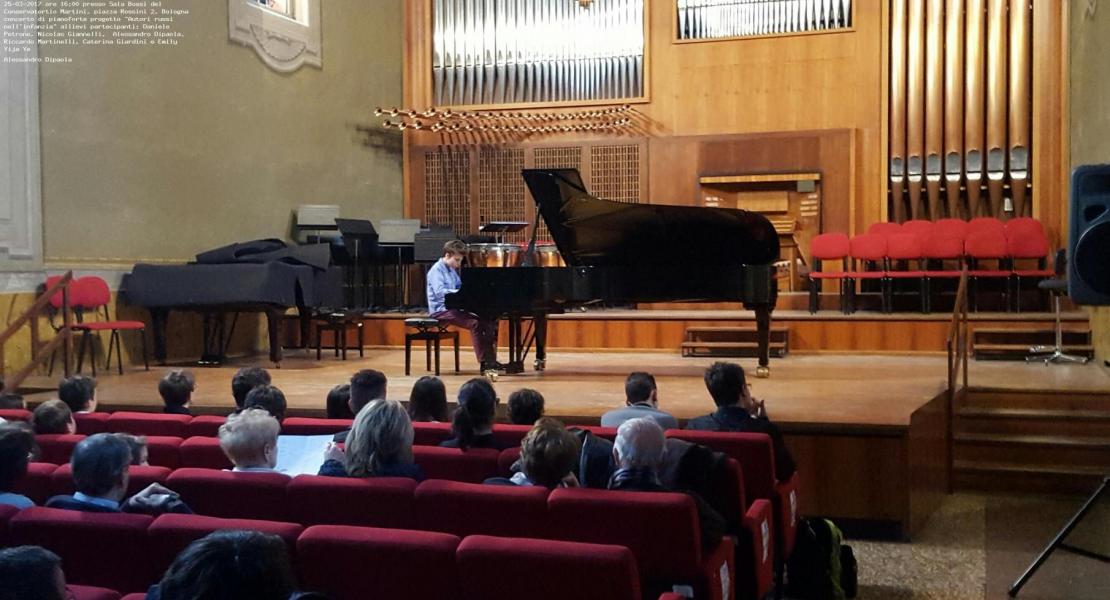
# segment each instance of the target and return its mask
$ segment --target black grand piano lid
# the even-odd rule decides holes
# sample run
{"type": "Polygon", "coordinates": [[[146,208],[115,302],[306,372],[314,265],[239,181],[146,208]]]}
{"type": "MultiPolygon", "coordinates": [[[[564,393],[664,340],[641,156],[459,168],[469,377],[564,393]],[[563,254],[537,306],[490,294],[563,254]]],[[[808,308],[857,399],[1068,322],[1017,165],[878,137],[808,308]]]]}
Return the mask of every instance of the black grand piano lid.
{"type": "Polygon", "coordinates": [[[522,175],[559,250],[567,264],[573,266],[719,265],[770,264],[779,259],[779,239],[770,221],[763,215],[743,210],[658,204],[623,203],[596,198],[588,193],[577,169],[523,169],[522,175]]]}

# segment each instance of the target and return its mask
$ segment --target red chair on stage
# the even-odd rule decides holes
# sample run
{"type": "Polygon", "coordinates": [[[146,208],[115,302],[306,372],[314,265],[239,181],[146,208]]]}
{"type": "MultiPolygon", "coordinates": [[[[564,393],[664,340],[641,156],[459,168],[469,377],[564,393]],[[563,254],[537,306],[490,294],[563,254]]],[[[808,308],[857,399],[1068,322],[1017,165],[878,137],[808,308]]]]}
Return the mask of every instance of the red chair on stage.
{"type": "Polygon", "coordinates": [[[1016,217],[1009,220],[1004,223],[1004,232],[1008,238],[1026,232],[1036,232],[1043,236],[1045,233],[1043,225],[1040,220],[1030,217],[1016,217]]]}
{"type": "Polygon", "coordinates": [[[867,234],[885,235],[886,236],[904,233],[903,225],[895,222],[875,222],[870,225],[867,230],[867,234]]]}
{"type": "Polygon", "coordinates": [[[968,266],[969,286],[968,293],[970,308],[973,312],[977,311],[979,286],[980,280],[991,280],[1002,281],[1003,306],[1009,309],[1009,281],[1012,275],[1012,267],[1008,264],[1007,241],[1000,221],[997,228],[985,222],[979,229],[971,229],[964,244],[968,266]],[[984,268],[983,261],[993,261],[995,268],[984,268]]]}
{"type": "Polygon", "coordinates": [[[962,238],[955,237],[947,234],[938,228],[934,233],[925,238],[922,249],[923,255],[926,262],[926,269],[924,275],[924,289],[923,293],[924,311],[927,313],[931,312],[933,292],[933,281],[938,280],[960,279],[963,271],[963,252],[964,244],[962,238]]]}
{"type": "Polygon", "coordinates": [[[1011,295],[1013,307],[1017,312],[1021,312],[1021,284],[1023,279],[1034,279],[1038,281],[1056,276],[1055,270],[1047,267],[1048,263],[1049,246],[1048,241],[1040,227],[1039,221],[1032,220],[1034,224],[1029,224],[1007,229],[1007,253],[1013,262],[1013,291],[1011,295]],[[1027,266],[1031,261],[1033,266],[1027,266]]]}
{"type": "Polygon", "coordinates": [[[967,235],[969,236],[974,233],[986,231],[991,232],[996,232],[1004,234],[1005,228],[1001,220],[995,217],[976,217],[967,222],[967,235]]]}
{"type": "Polygon", "coordinates": [[[957,238],[962,242],[966,239],[969,225],[967,221],[957,218],[944,218],[937,221],[935,225],[935,233],[944,236],[957,238]]]}
{"type": "Polygon", "coordinates": [[[886,298],[882,291],[887,251],[887,236],[878,234],[862,234],[851,238],[849,246],[849,254],[851,261],[851,270],[845,273],[848,287],[847,296],[850,314],[856,310],[856,295],[855,282],[860,281],[860,292],[864,292],[863,281],[879,281],[880,290],[881,310],[887,313],[886,298]]]}
{"type": "Polygon", "coordinates": [[[809,310],[811,314],[817,313],[819,308],[819,294],[821,290],[822,281],[827,280],[840,281],[839,293],[842,312],[850,312],[846,292],[848,285],[846,272],[850,248],[850,242],[848,236],[842,233],[826,233],[815,236],[812,241],[810,249],[813,262],[812,270],[809,274],[809,310]],[[823,261],[840,261],[842,266],[840,271],[822,271],[822,265],[823,261]]]}
{"type": "Polygon", "coordinates": [[[937,224],[931,221],[919,219],[906,221],[902,225],[903,233],[911,234],[917,236],[923,241],[937,229],[937,224]]]}
{"type": "Polygon", "coordinates": [[[145,325],[142,321],[120,320],[111,320],[108,308],[111,298],[109,287],[102,278],[94,276],[86,276],[74,280],[71,286],[71,298],[74,305],[82,310],[91,310],[95,316],[103,310],[104,321],[81,322],[73,325],[73,330],[83,332],[79,349],[77,371],[81,371],[86,345],[90,351],[90,363],[94,377],[96,373],[96,353],[93,337],[97,332],[107,330],[111,332],[105,368],[110,368],[113,345],[116,352],[118,373],[123,375],[120,330],[139,331],[145,370],[149,370],[149,365],[146,348],[145,333],[145,325]]]}
{"type": "Polygon", "coordinates": [[[921,240],[917,235],[910,233],[904,233],[887,236],[887,255],[888,263],[883,291],[886,296],[883,303],[889,312],[893,310],[893,295],[895,282],[903,280],[917,280],[921,311],[925,312],[926,308],[925,297],[926,292],[925,277],[925,271],[922,267],[923,252],[921,240]],[[906,265],[900,269],[899,265],[906,265]]]}

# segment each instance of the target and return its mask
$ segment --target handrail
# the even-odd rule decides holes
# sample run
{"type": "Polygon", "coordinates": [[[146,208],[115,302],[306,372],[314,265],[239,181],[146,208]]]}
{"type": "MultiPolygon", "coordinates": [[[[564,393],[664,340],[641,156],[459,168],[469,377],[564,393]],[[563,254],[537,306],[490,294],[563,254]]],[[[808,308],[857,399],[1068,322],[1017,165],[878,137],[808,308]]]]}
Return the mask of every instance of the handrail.
{"type": "Polygon", "coordinates": [[[72,353],[72,312],[69,300],[69,287],[73,280],[73,271],[68,271],[51,285],[18,317],[0,334],[0,375],[5,371],[4,354],[4,346],[23,325],[30,323],[31,345],[31,361],[18,371],[14,377],[5,379],[3,391],[15,390],[37,366],[59,346],[63,345],[63,364],[65,376],[70,376],[70,357],[72,353]],[[62,309],[63,326],[57,331],[56,337],[44,346],[39,348],[38,318],[53,296],[60,292],[62,296],[62,309]]]}
{"type": "Polygon", "coordinates": [[[960,391],[956,384],[962,378],[962,388],[966,391],[968,384],[968,348],[969,344],[968,323],[968,276],[966,268],[961,274],[946,339],[947,357],[947,421],[946,434],[947,456],[947,477],[949,492],[952,488],[952,477],[954,454],[954,440],[953,429],[956,401],[960,391]]]}

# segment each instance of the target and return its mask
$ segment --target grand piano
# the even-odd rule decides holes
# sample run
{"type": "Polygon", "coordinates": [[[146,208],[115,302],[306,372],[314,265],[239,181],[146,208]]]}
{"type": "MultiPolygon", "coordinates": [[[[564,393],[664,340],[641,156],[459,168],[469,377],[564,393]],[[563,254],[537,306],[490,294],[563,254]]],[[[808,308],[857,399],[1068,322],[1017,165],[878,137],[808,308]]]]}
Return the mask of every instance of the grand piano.
{"type": "Polygon", "coordinates": [[[239,312],[264,312],[267,318],[270,360],[279,366],[282,359],[280,337],[281,323],[287,309],[297,306],[301,320],[302,340],[306,340],[310,314],[313,308],[333,308],[342,305],[343,285],[342,271],[329,263],[330,250],[327,244],[287,247],[282,241],[274,239],[235,244],[198,254],[196,262],[182,265],[136,264],[124,280],[121,288],[129,303],[147,308],[151,315],[155,357],[162,364],[166,359],[166,325],[171,310],[200,312],[203,316],[203,346],[200,364],[218,364],[223,361],[239,312]],[[235,313],[230,329],[226,325],[226,313],[235,313]]]}
{"type": "Polygon", "coordinates": [[[771,223],[761,214],[732,209],[613,202],[590,196],[576,169],[524,169],[522,174],[537,206],[537,218],[542,217],[568,267],[531,267],[526,252],[523,266],[499,268],[469,267],[462,269],[460,290],[445,297],[446,307],[466,310],[487,318],[505,318],[508,322],[508,374],[523,372],[525,359],[535,345],[535,370],[545,369],[547,317],[570,308],[600,303],[740,301],[756,315],[759,350],[757,375],[767,376],[770,317],[778,294],[773,263],[779,259],[779,238],[771,223]]]}

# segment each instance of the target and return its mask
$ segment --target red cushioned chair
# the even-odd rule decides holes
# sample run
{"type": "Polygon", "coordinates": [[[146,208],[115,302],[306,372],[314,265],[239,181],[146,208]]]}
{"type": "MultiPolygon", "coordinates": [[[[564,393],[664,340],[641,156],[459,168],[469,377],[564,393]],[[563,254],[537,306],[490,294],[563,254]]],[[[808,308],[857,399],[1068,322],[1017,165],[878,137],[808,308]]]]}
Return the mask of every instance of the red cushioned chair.
{"type": "Polygon", "coordinates": [[[907,221],[902,224],[903,233],[915,235],[923,240],[930,235],[936,230],[936,223],[926,220],[916,219],[907,221]]]}
{"type": "Polygon", "coordinates": [[[213,532],[224,530],[251,530],[279,536],[287,544],[291,558],[294,554],[297,538],[305,530],[301,524],[253,519],[232,519],[195,515],[173,514],[165,514],[156,518],[147,531],[152,562],[157,572],[164,572],[170,565],[179,553],[194,541],[200,539],[213,532]]]}
{"type": "Polygon", "coordinates": [[[527,433],[532,429],[532,425],[500,424],[495,424],[492,433],[495,440],[506,446],[519,446],[527,433]]]}
{"type": "Polygon", "coordinates": [[[102,433],[107,431],[107,423],[111,415],[105,412],[94,412],[92,413],[76,413],[73,415],[77,428],[77,433],[84,435],[92,435],[98,433],[102,433]]]}
{"type": "Polygon", "coordinates": [[[474,535],[463,540],[456,551],[463,600],[516,600],[528,598],[563,598],[581,600],[641,600],[636,560],[628,548],[616,545],[474,535]]]}
{"type": "Polygon", "coordinates": [[[842,311],[847,313],[849,307],[846,294],[846,290],[848,286],[846,271],[850,248],[850,242],[848,236],[842,233],[823,233],[812,238],[810,250],[813,263],[812,269],[809,275],[809,312],[814,315],[819,309],[819,296],[822,280],[833,280],[840,281],[839,295],[842,311]],[[822,271],[823,261],[841,261],[842,268],[838,271],[822,271]]]}
{"type": "Polygon", "coordinates": [[[334,434],[351,428],[353,420],[349,419],[336,419],[293,417],[288,417],[282,423],[282,434],[289,435],[321,435],[334,434]]]}
{"type": "Polygon", "coordinates": [[[735,572],[733,542],[726,538],[714,549],[708,552],[703,551],[696,506],[692,498],[683,493],[615,491],[581,488],[565,488],[552,491],[548,499],[548,525],[553,536],[562,540],[604,544],[614,544],[628,547],[635,556],[642,578],[642,585],[649,595],[654,595],[678,585],[691,586],[696,598],[719,600],[726,598],[722,573],[732,576],[735,572]]]}
{"type": "Polygon", "coordinates": [[[926,264],[923,298],[925,313],[931,312],[933,289],[933,280],[944,280],[959,279],[963,271],[963,239],[942,232],[938,230],[925,238],[922,249],[926,264]]]}
{"type": "Polygon", "coordinates": [[[1030,217],[1016,217],[1008,220],[1004,224],[1004,232],[1008,238],[1013,235],[1031,231],[1044,235],[1045,233],[1043,225],[1038,219],[1030,217]]]}
{"type": "Polygon", "coordinates": [[[934,233],[945,236],[958,238],[962,242],[967,236],[969,225],[967,221],[957,218],[944,218],[937,221],[934,233]]]}
{"type": "Polygon", "coordinates": [[[414,434],[414,446],[438,446],[438,444],[452,438],[451,423],[413,422],[414,434]]]}
{"type": "Polygon", "coordinates": [[[727,458],[710,477],[710,487],[704,499],[726,519],[730,534],[735,535],[739,544],[736,549],[736,575],[735,579],[736,597],[743,599],[765,598],[773,587],[775,558],[774,545],[773,506],[769,500],[762,499],[747,503],[741,468],[735,459],[727,458]]]}
{"type": "Polygon", "coordinates": [[[38,505],[44,504],[48,498],[55,494],[52,484],[52,476],[59,467],[55,464],[40,462],[30,462],[26,474],[15,482],[11,491],[18,494],[26,496],[38,505]]]}
{"type": "Polygon", "coordinates": [[[9,525],[13,544],[41,546],[59,555],[62,559],[67,581],[78,584],[103,587],[126,592],[144,591],[162,575],[152,567],[146,529],[154,520],[148,515],[113,513],[93,513],[37,507],[24,510],[11,518],[9,525]]]}
{"type": "Polygon", "coordinates": [[[903,233],[903,227],[901,224],[893,222],[875,222],[870,225],[867,230],[867,234],[887,235],[886,236],[899,234],[903,233]]]}
{"type": "Polygon", "coordinates": [[[458,537],[443,533],[360,527],[322,525],[308,528],[297,540],[297,570],[302,588],[323,592],[333,600],[364,600],[371,595],[375,598],[403,598],[407,600],[453,600],[461,597],[455,555],[460,541],[458,537]]]}
{"type": "Polygon", "coordinates": [[[31,420],[32,413],[30,411],[23,409],[0,409],[0,419],[3,419],[7,421],[22,421],[27,422],[31,420]]]}
{"type": "Polygon", "coordinates": [[[850,240],[849,253],[852,265],[851,270],[846,273],[846,283],[848,287],[846,298],[848,302],[849,312],[856,312],[856,294],[855,283],[860,281],[860,294],[864,291],[864,281],[878,281],[880,286],[880,294],[881,308],[882,312],[888,312],[885,303],[886,298],[882,291],[882,281],[885,277],[885,263],[887,252],[887,237],[879,234],[863,234],[855,236],[850,240]]]}
{"type": "Polygon", "coordinates": [[[71,297],[73,304],[84,310],[92,310],[95,316],[103,309],[104,321],[90,321],[74,324],[73,330],[83,332],[79,350],[77,371],[80,372],[83,361],[85,349],[87,345],[91,354],[90,363],[94,377],[96,373],[96,354],[93,336],[97,332],[106,330],[111,332],[105,369],[110,368],[112,348],[115,347],[119,374],[123,375],[120,330],[139,331],[145,370],[150,370],[146,349],[145,334],[145,325],[142,321],[112,320],[108,308],[111,298],[109,287],[102,278],[94,276],[86,276],[74,280],[71,286],[71,297]]]}
{"type": "Polygon", "coordinates": [[[614,441],[616,438],[617,428],[586,425],[574,425],[568,429],[580,429],[590,431],[592,434],[610,441],[614,441]]]}
{"type": "Polygon", "coordinates": [[[217,437],[219,427],[226,422],[226,416],[206,415],[197,415],[192,418],[187,425],[185,437],[192,437],[196,436],[213,437],[217,437]]]}
{"type": "Polygon", "coordinates": [[[511,466],[520,458],[521,451],[521,447],[515,447],[502,450],[498,458],[498,472],[501,477],[511,477],[513,473],[511,466]]]}
{"type": "Polygon", "coordinates": [[[180,465],[183,467],[217,469],[230,469],[233,465],[220,447],[218,437],[202,437],[198,436],[185,439],[179,447],[180,465]]]}
{"type": "Polygon", "coordinates": [[[107,422],[107,431],[112,432],[118,432],[149,436],[172,436],[182,438],[187,437],[187,427],[193,418],[188,415],[121,411],[111,413],[107,422]]]}
{"type": "Polygon", "coordinates": [[[321,525],[326,524],[415,529],[416,523],[414,493],[418,484],[410,478],[349,478],[307,475],[298,475],[286,486],[286,496],[290,520],[307,525],[321,525]]]}
{"type": "Polygon", "coordinates": [[[184,439],[180,437],[170,436],[146,436],[148,455],[148,461],[150,465],[167,467],[171,469],[175,469],[181,466],[180,447],[183,443],[184,439]]]}
{"type": "Polygon", "coordinates": [[[1013,288],[1011,296],[1012,306],[1019,313],[1021,309],[1021,291],[1023,279],[1034,279],[1038,281],[1056,276],[1055,270],[1047,267],[1048,263],[1049,247],[1048,241],[1043,232],[1039,227],[1039,221],[1033,220],[1034,225],[1028,225],[1008,231],[1007,242],[1007,253],[1012,261],[1012,280],[1013,288]]]}
{"type": "Polygon", "coordinates": [[[11,518],[22,510],[12,505],[0,504],[0,549],[11,545],[9,530],[9,522],[11,518]]]}
{"type": "Polygon", "coordinates": [[[925,281],[925,271],[922,267],[923,252],[921,240],[918,236],[910,233],[888,235],[887,240],[887,253],[888,263],[883,292],[886,296],[883,303],[888,311],[893,311],[893,296],[895,281],[916,280],[921,307],[921,311],[925,312],[926,307],[924,298],[926,290],[925,281]]]}
{"type": "Polygon", "coordinates": [[[86,435],[74,434],[41,434],[35,436],[35,440],[41,451],[38,461],[57,465],[68,464],[73,449],[81,440],[85,439],[86,435]]]}
{"type": "Polygon", "coordinates": [[[276,521],[289,521],[285,493],[290,478],[284,474],[264,472],[234,472],[210,469],[182,468],[172,472],[166,482],[166,486],[179,494],[182,500],[198,514],[227,518],[253,518],[276,521]]]}
{"type": "Polygon", "coordinates": [[[439,531],[463,537],[475,534],[521,537],[547,537],[549,533],[546,525],[548,489],[537,486],[514,486],[488,485],[439,480],[429,480],[420,484],[415,491],[417,526],[422,530],[439,531]]]}
{"type": "Polygon", "coordinates": [[[480,448],[472,448],[466,451],[455,448],[448,448],[433,446],[413,446],[414,461],[423,469],[428,479],[441,479],[474,483],[480,483],[486,479],[497,475],[499,450],[480,448]]]}
{"type": "Polygon", "coordinates": [[[115,590],[99,587],[70,584],[66,586],[68,594],[75,600],[118,600],[122,597],[115,590]]]}
{"type": "MultiPolygon", "coordinates": [[[[128,467],[129,481],[127,496],[137,493],[152,483],[165,483],[171,472],[170,468],[158,466],[150,466],[132,465],[128,467]]],[[[50,480],[51,495],[73,494],[76,490],[72,475],[71,465],[67,464],[59,466],[51,475],[50,480]]]]}
{"type": "Polygon", "coordinates": [[[1007,243],[1000,221],[998,229],[988,226],[970,230],[964,244],[968,265],[969,286],[968,293],[969,307],[974,313],[978,307],[979,281],[984,280],[1002,281],[1003,306],[1009,308],[1008,294],[1009,282],[1013,272],[1008,260],[1007,243]],[[996,268],[984,268],[983,261],[993,261],[996,268]]]}
{"type": "Polygon", "coordinates": [[[975,217],[970,220],[967,225],[967,235],[986,231],[991,232],[1004,233],[1004,226],[1001,220],[995,217],[975,217]]]}

